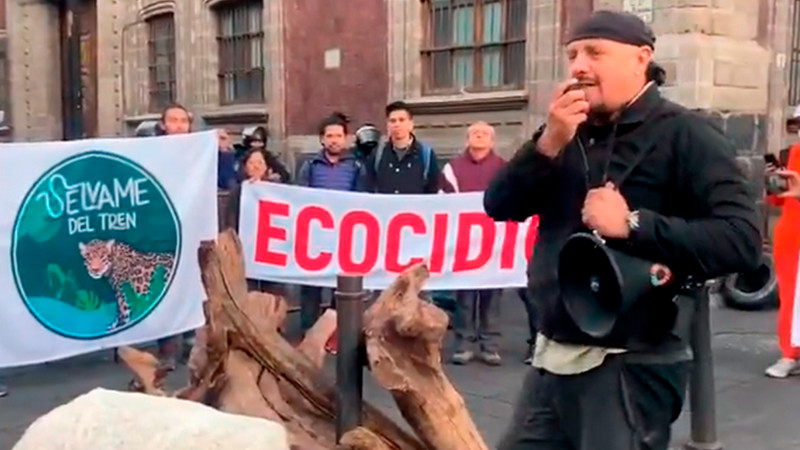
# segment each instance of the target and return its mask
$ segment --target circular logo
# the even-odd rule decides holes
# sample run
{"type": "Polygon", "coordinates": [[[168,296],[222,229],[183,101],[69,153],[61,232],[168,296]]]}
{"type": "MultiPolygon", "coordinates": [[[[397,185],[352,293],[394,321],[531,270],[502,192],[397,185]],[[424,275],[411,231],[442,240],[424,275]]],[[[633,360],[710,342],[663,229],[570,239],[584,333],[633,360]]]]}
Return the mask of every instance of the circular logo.
{"type": "Polygon", "coordinates": [[[62,336],[78,339],[97,339],[133,327],[156,308],[168,290],[178,266],[181,243],[181,231],[178,215],[166,192],[156,179],[137,163],[117,155],[99,151],[91,151],[63,160],[37,180],[27,194],[17,214],[12,235],[11,256],[16,286],[29,311],[43,326],[62,336]]]}

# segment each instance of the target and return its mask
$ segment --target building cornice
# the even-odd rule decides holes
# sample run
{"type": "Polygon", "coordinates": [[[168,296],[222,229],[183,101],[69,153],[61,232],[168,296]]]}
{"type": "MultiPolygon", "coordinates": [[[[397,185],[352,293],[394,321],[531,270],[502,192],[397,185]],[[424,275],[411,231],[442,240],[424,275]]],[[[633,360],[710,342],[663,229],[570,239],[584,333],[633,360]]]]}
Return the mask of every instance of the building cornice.
{"type": "Polygon", "coordinates": [[[428,95],[417,98],[407,98],[403,100],[412,107],[415,114],[450,114],[484,112],[495,112],[525,109],[528,104],[529,96],[527,92],[523,90],[508,91],[478,94],[436,95],[428,95]]]}
{"type": "Polygon", "coordinates": [[[174,0],[157,0],[144,6],[139,11],[139,17],[142,21],[164,14],[174,14],[176,8],[176,4],[174,0]]]}
{"type": "Polygon", "coordinates": [[[240,106],[228,106],[215,109],[202,111],[200,114],[209,126],[225,124],[261,124],[267,126],[269,123],[269,115],[264,105],[242,105],[240,106]]]}
{"type": "Polygon", "coordinates": [[[240,0],[204,0],[205,5],[210,8],[212,8],[228,3],[234,3],[240,0]]]}

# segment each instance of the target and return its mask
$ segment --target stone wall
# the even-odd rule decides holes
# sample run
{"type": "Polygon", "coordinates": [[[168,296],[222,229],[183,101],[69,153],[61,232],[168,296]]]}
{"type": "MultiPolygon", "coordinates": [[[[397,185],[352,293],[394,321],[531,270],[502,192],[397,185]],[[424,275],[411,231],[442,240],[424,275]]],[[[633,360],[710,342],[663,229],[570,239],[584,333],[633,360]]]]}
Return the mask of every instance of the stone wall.
{"type": "Polygon", "coordinates": [[[6,7],[9,42],[9,76],[12,92],[11,121],[14,127],[14,140],[38,141],[58,139],[62,138],[60,72],[60,56],[59,19],[57,9],[47,0],[18,0],[7,2],[6,7]]]}
{"type": "MultiPolygon", "coordinates": [[[[264,15],[265,103],[249,105],[220,106],[216,71],[217,65],[216,28],[213,7],[224,0],[97,0],[97,46],[98,134],[102,136],[130,134],[140,121],[158,117],[158,111],[151,111],[148,102],[147,18],[164,13],[172,13],[175,17],[177,100],[214,125],[232,125],[235,129],[251,124],[264,124],[269,117],[269,127],[280,145],[285,134],[283,121],[284,89],[282,0],[264,0],[264,15]]],[[[8,3],[11,79],[14,94],[12,116],[15,127],[14,140],[41,140],[60,139],[62,135],[60,45],[58,8],[50,0],[17,0],[8,3]]]]}
{"type": "MultiPolygon", "coordinates": [[[[373,30],[379,50],[385,33],[385,52],[370,53],[372,58],[386,57],[385,76],[376,63],[369,73],[374,83],[364,87],[359,108],[337,100],[337,95],[352,95],[351,91],[337,92],[336,87],[352,82],[344,70],[324,69],[324,52],[329,46],[320,39],[315,21],[302,21],[303,10],[286,10],[286,0],[264,0],[265,56],[267,74],[265,81],[266,103],[254,105],[220,106],[216,75],[217,59],[213,5],[226,0],[98,0],[98,128],[101,135],[127,134],[141,120],[157,117],[157,111],[149,111],[147,97],[146,18],[162,12],[173,12],[176,21],[177,99],[213,123],[237,127],[267,121],[277,143],[289,141],[289,146],[301,150],[317,146],[311,130],[317,116],[331,109],[352,109],[356,120],[380,121],[383,104],[402,98],[416,107],[418,134],[444,153],[457,151],[463,144],[465,126],[474,120],[485,120],[497,126],[499,150],[508,156],[542,121],[554,84],[566,75],[561,36],[593,7],[623,9],[633,2],[625,0],[528,0],[525,88],[518,91],[423,96],[421,50],[423,36],[422,3],[418,0],[395,0],[378,2],[386,17],[373,30]],[[297,49],[307,40],[310,54],[299,58],[287,52],[285,40],[294,38],[297,49]],[[314,85],[314,72],[322,75],[320,86],[314,85]],[[287,23],[294,27],[308,27],[287,32],[287,23]]],[[[792,139],[783,132],[788,46],[792,0],[652,0],[638,3],[658,36],[656,56],[669,72],[665,94],[689,107],[707,110],[733,138],[740,153],[753,155],[783,147],[792,139]]],[[[17,141],[61,138],[60,39],[58,9],[48,0],[16,0],[7,4],[12,109],[10,113],[17,141]]],[[[361,22],[369,22],[370,10],[364,6],[357,17],[339,19],[339,26],[348,37],[330,44],[340,50],[342,68],[358,58],[357,52],[346,50],[364,42],[363,33],[352,31],[361,22]]]]}
{"type": "MultiPolygon", "coordinates": [[[[735,144],[738,154],[742,156],[762,155],[768,146],[767,141],[770,123],[770,77],[773,58],[769,40],[772,0],[677,0],[667,1],[638,2],[645,5],[642,11],[632,11],[648,19],[657,37],[655,59],[667,70],[667,84],[663,89],[664,95],[689,108],[703,110],[722,128],[735,144]]],[[[595,0],[595,8],[630,9],[629,3],[622,0],[595,0]]]]}
{"type": "MultiPolygon", "coordinates": [[[[124,120],[129,131],[142,120],[157,118],[159,111],[149,111],[148,93],[147,42],[147,18],[170,11],[175,17],[177,101],[187,106],[211,125],[222,125],[231,127],[235,131],[249,125],[263,125],[268,120],[274,143],[280,143],[285,135],[284,130],[283,110],[284,92],[282,88],[284,80],[283,46],[283,0],[264,0],[263,25],[265,36],[263,49],[265,65],[265,78],[264,82],[265,102],[257,104],[220,106],[217,76],[218,58],[214,6],[220,4],[222,0],[127,0],[124,12],[126,31],[120,34],[118,40],[125,48],[123,66],[124,88],[124,120]]],[[[115,46],[113,40],[101,41],[101,46],[107,48],[115,46]]],[[[100,3],[116,2],[121,0],[96,0],[100,3]]]]}
{"type": "Polygon", "coordinates": [[[517,91],[474,93],[465,92],[451,95],[423,95],[422,60],[420,52],[423,45],[423,3],[418,0],[395,0],[388,3],[388,25],[389,85],[387,101],[402,99],[413,106],[415,113],[415,126],[417,134],[445,157],[461,150],[464,146],[466,127],[475,120],[484,120],[495,126],[497,134],[497,149],[505,156],[510,156],[513,152],[531,132],[536,122],[533,112],[538,109],[531,106],[539,102],[541,92],[546,91],[554,78],[556,51],[555,43],[558,30],[558,3],[554,0],[529,0],[527,8],[528,22],[526,41],[526,55],[538,55],[526,61],[525,88],[517,91]]]}

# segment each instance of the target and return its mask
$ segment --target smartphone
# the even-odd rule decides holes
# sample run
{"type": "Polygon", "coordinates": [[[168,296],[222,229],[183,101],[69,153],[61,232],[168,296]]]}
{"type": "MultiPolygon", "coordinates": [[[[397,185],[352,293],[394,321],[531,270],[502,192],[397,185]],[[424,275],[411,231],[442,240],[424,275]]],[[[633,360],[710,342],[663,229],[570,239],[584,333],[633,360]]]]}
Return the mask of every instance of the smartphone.
{"type": "Polygon", "coordinates": [[[771,165],[777,168],[782,167],[782,165],[778,159],[774,154],[769,153],[764,155],[764,159],[766,164],[771,165]]]}

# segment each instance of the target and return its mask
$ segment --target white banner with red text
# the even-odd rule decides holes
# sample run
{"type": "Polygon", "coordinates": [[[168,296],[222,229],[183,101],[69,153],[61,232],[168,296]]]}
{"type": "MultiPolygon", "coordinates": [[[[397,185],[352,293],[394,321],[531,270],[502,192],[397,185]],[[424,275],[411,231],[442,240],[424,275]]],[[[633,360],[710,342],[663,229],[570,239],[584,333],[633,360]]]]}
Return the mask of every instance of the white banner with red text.
{"type": "Polygon", "coordinates": [[[526,285],[526,268],[537,234],[535,218],[525,223],[496,223],[483,212],[482,193],[426,195],[384,195],[324,190],[262,182],[247,183],[242,188],[239,229],[245,253],[247,277],[293,284],[334,287],[339,274],[363,275],[365,289],[383,289],[410,265],[425,261],[432,273],[426,288],[433,290],[456,290],[518,287],[526,285]]]}

